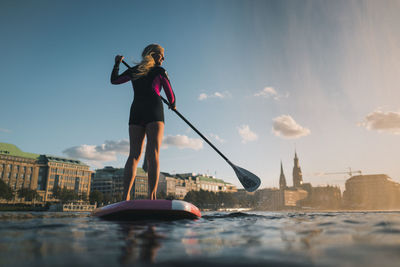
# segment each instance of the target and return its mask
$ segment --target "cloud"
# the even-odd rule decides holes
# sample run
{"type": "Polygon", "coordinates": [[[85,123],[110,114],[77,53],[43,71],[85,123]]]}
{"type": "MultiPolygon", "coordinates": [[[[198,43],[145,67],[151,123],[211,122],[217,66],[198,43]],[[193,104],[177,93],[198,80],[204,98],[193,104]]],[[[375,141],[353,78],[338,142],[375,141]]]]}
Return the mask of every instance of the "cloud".
{"type": "Polygon", "coordinates": [[[211,132],[210,137],[214,139],[220,143],[224,143],[227,141],[223,139],[218,136],[219,135],[213,134],[211,132]]]}
{"type": "Polygon", "coordinates": [[[244,144],[248,142],[257,140],[258,138],[257,134],[251,131],[248,125],[243,125],[239,127],[238,128],[238,132],[242,139],[242,143],[244,143],[244,144]]]}
{"type": "Polygon", "coordinates": [[[295,121],[291,116],[287,115],[282,115],[273,119],[273,133],[277,136],[289,139],[293,139],[303,137],[301,136],[306,136],[310,134],[310,130],[306,128],[301,126],[297,123],[295,121]]]}
{"type": "Polygon", "coordinates": [[[105,143],[100,145],[88,145],[84,144],[79,146],[75,146],[64,150],[63,153],[72,158],[76,158],[100,162],[115,161],[117,154],[129,155],[129,140],[124,139],[117,141],[105,141],[105,143]]]}
{"type": "Polygon", "coordinates": [[[11,133],[11,130],[2,128],[0,128],[0,132],[9,133],[11,133]]]}
{"type": "Polygon", "coordinates": [[[105,141],[105,144],[100,145],[98,148],[99,151],[110,152],[114,152],[126,155],[130,154],[129,153],[130,144],[128,139],[121,139],[123,140],[115,141],[105,141]]]}
{"type": "MultiPolygon", "coordinates": [[[[127,156],[129,155],[130,144],[128,139],[123,139],[118,141],[107,140],[103,144],[97,145],[89,145],[85,144],[68,148],[61,152],[69,157],[76,158],[89,161],[93,165],[97,166],[101,166],[101,162],[108,162],[117,160],[117,155],[119,154],[127,156]]],[[[167,148],[173,146],[180,148],[180,149],[187,148],[198,150],[203,148],[203,142],[199,139],[193,139],[183,135],[179,135],[175,136],[168,136],[164,137],[163,142],[162,148],[167,148]]]]}
{"type": "Polygon", "coordinates": [[[84,159],[94,161],[112,161],[116,160],[116,153],[111,151],[105,152],[101,152],[97,150],[98,146],[93,145],[89,145],[83,144],[85,145],[76,146],[66,149],[62,152],[65,154],[69,157],[74,158],[84,159]]]}
{"type": "Polygon", "coordinates": [[[201,100],[199,101],[204,100],[208,98],[207,94],[203,93],[201,93],[198,98],[198,100],[201,100]]]}
{"type": "Polygon", "coordinates": [[[384,132],[397,135],[400,134],[400,112],[385,112],[378,110],[376,110],[366,116],[364,121],[358,124],[358,126],[362,126],[369,130],[375,130],[379,132],[384,132]]]}
{"type": "Polygon", "coordinates": [[[169,135],[165,137],[164,136],[162,148],[167,148],[171,146],[176,147],[180,149],[189,148],[187,149],[199,150],[203,148],[203,143],[200,139],[192,138],[188,138],[190,137],[184,135],[180,135],[172,136],[169,135]]]}
{"type": "Polygon", "coordinates": [[[270,87],[265,87],[264,89],[254,94],[254,96],[259,97],[263,97],[267,98],[271,97],[276,100],[278,100],[282,98],[287,98],[289,97],[289,93],[287,93],[283,95],[278,93],[274,88],[270,87]]]}
{"type": "Polygon", "coordinates": [[[228,91],[226,91],[222,93],[218,92],[216,92],[212,94],[208,95],[204,93],[201,93],[198,98],[198,100],[201,100],[199,101],[205,100],[209,98],[217,98],[222,99],[228,97],[232,96],[231,95],[228,91]]]}

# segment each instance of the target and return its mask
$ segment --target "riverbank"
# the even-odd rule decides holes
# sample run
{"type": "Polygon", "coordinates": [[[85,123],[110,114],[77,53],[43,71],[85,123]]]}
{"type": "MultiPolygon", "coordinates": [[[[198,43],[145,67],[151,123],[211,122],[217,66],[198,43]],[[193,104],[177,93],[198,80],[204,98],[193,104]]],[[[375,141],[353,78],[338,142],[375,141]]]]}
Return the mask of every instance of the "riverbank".
{"type": "Polygon", "coordinates": [[[22,204],[18,203],[14,204],[4,204],[4,203],[0,205],[0,211],[48,211],[49,207],[49,205],[45,205],[41,204],[35,205],[22,204]]]}

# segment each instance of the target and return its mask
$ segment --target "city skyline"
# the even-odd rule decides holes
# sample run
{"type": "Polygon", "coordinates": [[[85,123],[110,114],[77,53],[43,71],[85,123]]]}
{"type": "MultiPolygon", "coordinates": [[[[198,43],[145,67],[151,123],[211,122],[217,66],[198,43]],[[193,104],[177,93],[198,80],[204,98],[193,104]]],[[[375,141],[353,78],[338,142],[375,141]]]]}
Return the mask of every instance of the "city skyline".
{"type": "MultiPolygon", "coordinates": [[[[293,161],[292,175],[286,178],[285,173],[282,162],[281,162],[280,166],[279,186],[270,188],[266,187],[257,189],[276,189],[293,188],[300,187],[304,184],[309,184],[312,186],[338,186],[343,193],[344,189],[344,186],[337,185],[330,183],[314,185],[303,180],[301,168],[301,164],[299,162],[299,158],[297,155],[297,151],[295,151],[293,161]],[[291,184],[286,182],[287,178],[288,180],[293,182],[291,184]]],[[[72,158],[67,158],[56,155],[40,154],[23,151],[17,146],[13,144],[1,143],[0,141],[0,154],[5,155],[9,155],[12,157],[16,157],[30,159],[38,159],[44,156],[44,157],[56,159],[60,161],[64,160],[67,162],[71,161],[77,163],[81,165],[86,165],[79,160],[72,158]]],[[[227,182],[221,177],[216,177],[215,175],[207,173],[198,173],[190,171],[183,172],[179,173],[170,173],[160,170],[160,174],[176,176],[185,175],[201,176],[214,178],[214,179],[223,181],[224,183],[234,185],[234,183],[227,182]]],[[[348,175],[345,180],[348,180],[353,177],[353,173],[357,173],[362,176],[362,172],[358,170],[353,170],[350,168],[347,170],[342,172],[332,173],[326,173],[327,175],[344,174],[348,175]]],[[[122,170],[125,169],[121,167],[109,166],[105,166],[101,168],[92,168],[94,173],[100,170],[109,168],[117,170],[118,169],[122,170]]],[[[144,172],[142,168],[138,167],[140,173],[144,172]]],[[[321,173],[320,175],[325,175],[325,173],[321,173]]]]}
{"type": "MultiPolygon", "coordinates": [[[[90,2],[44,1],[35,2],[27,1],[15,2],[6,0],[0,3],[0,23],[7,26],[0,29],[2,37],[0,69],[1,73],[0,142],[16,144],[22,151],[80,159],[93,169],[108,166],[123,167],[128,151],[128,114],[133,95],[130,84],[111,86],[109,79],[115,55],[122,54],[130,65],[139,60],[142,49],[149,43],[159,43],[165,47],[165,63],[177,100],[177,109],[217,146],[232,162],[256,174],[262,181],[260,188],[279,187],[280,161],[286,174],[291,173],[295,148],[298,154],[304,181],[314,185],[327,184],[343,186],[347,178],[346,174],[329,176],[324,173],[361,170],[363,174],[383,173],[400,182],[400,167],[396,156],[400,148],[400,89],[400,22],[398,1],[338,1],[330,2],[308,1],[177,1],[144,3],[139,1],[121,1],[118,6],[106,1],[90,2]]],[[[173,173],[195,172],[214,175],[241,188],[232,168],[177,117],[165,107],[166,124],[161,159],[161,171],[173,173]]]]}

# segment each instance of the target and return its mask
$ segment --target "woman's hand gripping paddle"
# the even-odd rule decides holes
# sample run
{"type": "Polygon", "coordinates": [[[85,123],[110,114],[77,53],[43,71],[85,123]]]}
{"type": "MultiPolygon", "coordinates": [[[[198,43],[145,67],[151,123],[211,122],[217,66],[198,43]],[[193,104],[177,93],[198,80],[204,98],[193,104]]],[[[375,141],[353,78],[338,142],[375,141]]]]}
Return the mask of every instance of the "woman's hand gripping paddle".
{"type": "MultiPolygon", "coordinates": [[[[260,185],[261,181],[259,177],[252,173],[242,168],[237,166],[230,162],[228,158],[219,151],[211,142],[192,125],[185,117],[176,110],[176,108],[172,108],[170,109],[174,112],[194,130],[201,138],[205,141],[224,159],[233,169],[236,175],[246,191],[251,192],[255,191],[260,185]]],[[[170,108],[170,103],[164,98],[160,96],[163,102],[170,108]]],[[[126,67],[131,68],[126,62],[122,60],[122,62],[126,67]]],[[[143,164],[146,165],[146,157],[143,164]]]]}

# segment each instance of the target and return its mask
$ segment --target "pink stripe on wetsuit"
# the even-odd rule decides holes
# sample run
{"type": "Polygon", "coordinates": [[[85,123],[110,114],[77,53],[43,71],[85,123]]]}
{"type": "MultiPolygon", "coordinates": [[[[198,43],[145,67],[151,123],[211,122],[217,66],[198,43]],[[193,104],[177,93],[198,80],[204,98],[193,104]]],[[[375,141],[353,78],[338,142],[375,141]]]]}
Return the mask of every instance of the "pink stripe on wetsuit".
{"type": "Polygon", "coordinates": [[[152,85],[152,89],[160,96],[161,90],[161,85],[164,89],[164,91],[168,99],[169,103],[172,103],[173,106],[175,102],[175,97],[172,88],[168,79],[160,74],[154,78],[152,85]]]}

